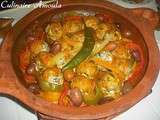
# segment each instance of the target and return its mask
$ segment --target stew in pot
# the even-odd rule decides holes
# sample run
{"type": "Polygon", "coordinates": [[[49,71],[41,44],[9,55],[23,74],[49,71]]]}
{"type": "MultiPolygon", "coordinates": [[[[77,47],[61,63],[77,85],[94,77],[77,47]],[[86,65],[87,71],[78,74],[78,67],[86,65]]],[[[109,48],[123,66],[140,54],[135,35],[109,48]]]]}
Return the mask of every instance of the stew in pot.
{"type": "Polygon", "coordinates": [[[19,54],[19,66],[23,74],[25,79],[28,84],[28,89],[36,95],[46,100],[60,105],[67,106],[75,106],[80,107],[88,105],[97,105],[112,101],[129,92],[133,87],[129,82],[131,78],[135,76],[140,71],[143,66],[144,58],[142,52],[141,47],[132,40],[125,38],[121,33],[117,24],[114,23],[112,16],[104,13],[86,14],[82,14],[76,11],[69,11],[71,12],[66,12],[53,18],[44,28],[37,23],[36,22],[31,31],[31,35],[28,35],[26,39],[26,44],[19,54]]]}

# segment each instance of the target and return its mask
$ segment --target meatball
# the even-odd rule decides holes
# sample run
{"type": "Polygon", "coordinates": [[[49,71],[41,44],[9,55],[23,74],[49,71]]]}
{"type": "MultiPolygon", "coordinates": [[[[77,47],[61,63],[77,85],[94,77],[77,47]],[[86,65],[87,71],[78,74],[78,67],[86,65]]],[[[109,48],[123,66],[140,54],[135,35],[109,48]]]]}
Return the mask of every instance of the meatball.
{"type": "Polygon", "coordinates": [[[120,80],[111,74],[106,72],[106,74],[98,81],[98,85],[102,92],[103,92],[105,98],[106,97],[117,98],[118,97],[122,94],[121,91],[122,84],[120,80]]]}
{"type": "Polygon", "coordinates": [[[84,25],[82,21],[80,20],[66,20],[65,22],[64,20],[63,29],[65,33],[75,33],[80,31],[84,29],[84,25]]]}
{"type": "Polygon", "coordinates": [[[97,67],[93,61],[86,61],[88,62],[83,62],[78,66],[77,71],[78,74],[84,75],[90,78],[94,78],[95,74],[96,76],[97,71],[97,67]]]}
{"type": "Polygon", "coordinates": [[[134,67],[135,63],[134,59],[125,59],[115,58],[113,62],[114,64],[113,65],[114,69],[115,67],[117,71],[120,71],[118,72],[122,75],[120,76],[125,76],[124,80],[125,78],[126,80],[132,71],[134,67]]]}
{"type": "Polygon", "coordinates": [[[62,46],[62,51],[65,55],[65,59],[68,61],[72,58],[78,53],[81,48],[83,44],[84,38],[84,34],[83,32],[79,32],[77,33],[76,33],[70,36],[66,35],[63,36],[63,40],[61,40],[62,46]]]}
{"type": "Polygon", "coordinates": [[[63,83],[63,79],[62,75],[61,70],[56,67],[54,67],[46,69],[43,73],[43,77],[42,75],[43,79],[43,80],[48,81],[50,83],[57,84],[58,85],[62,85],[63,83]]]}
{"type": "Polygon", "coordinates": [[[84,21],[87,27],[90,27],[96,30],[98,27],[99,20],[94,16],[86,16],[85,18],[84,16],[84,21]]]}
{"type": "Polygon", "coordinates": [[[83,100],[85,104],[90,105],[96,105],[103,96],[101,91],[96,85],[96,84],[95,80],[86,78],[87,77],[82,76],[78,76],[72,81],[71,86],[71,88],[74,89],[78,88],[80,90],[83,97],[83,100]]]}
{"type": "Polygon", "coordinates": [[[81,32],[74,33],[71,37],[71,39],[72,41],[83,42],[85,38],[84,35],[84,31],[79,31],[81,32]]]}
{"type": "Polygon", "coordinates": [[[63,49],[65,49],[69,47],[72,47],[72,50],[76,50],[76,48],[79,52],[79,50],[82,46],[84,39],[84,32],[78,32],[76,33],[67,35],[69,34],[67,34],[63,36],[63,40],[60,40],[63,42],[61,43],[68,46],[63,46],[63,49]]]}
{"type": "Polygon", "coordinates": [[[63,68],[61,67],[65,64],[64,61],[65,61],[64,54],[61,52],[60,52],[55,55],[51,53],[45,52],[41,52],[36,58],[35,60],[37,65],[37,69],[40,70],[42,70],[46,68],[55,66],[56,64],[59,68],[63,68]]]}
{"type": "Polygon", "coordinates": [[[37,57],[35,59],[36,67],[37,71],[43,70],[48,67],[51,67],[55,65],[56,64],[52,62],[54,57],[54,55],[50,53],[46,52],[43,52],[39,53],[37,57]]]}
{"type": "Polygon", "coordinates": [[[60,23],[61,22],[54,22],[50,24],[46,27],[47,38],[48,36],[47,42],[51,44],[56,40],[58,40],[62,37],[63,33],[63,28],[60,23]]]}
{"type": "Polygon", "coordinates": [[[110,41],[114,41],[119,40],[121,39],[121,35],[120,32],[116,31],[109,31],[111,32],[106,32],[106,34],[104,36],[104,40],[110,41]]]}
{"type": "Polygon", "coordinates": [[[121,41],[123,42],[119,42],[118,46],[116,48],[112,53],[113,55],[119,58],[126,59],[130,59],[131,57],[130,51],[126,48],[126,46],[127,42],[121,41]]]}
{"type": "Polygon", "coordinates": [[[106,24],[102,23],[103,24],[98,25],[98,27],[96,31],[96,36],[98,40],[102,40],[103,39],[105,34],[107,30],[107,28],[106,24]]]}
{"type": "Polygon", "coordinates": [[[59,69],[55,66],[56,67],[49,68],[44,71],[39,82],[40,86],[41,89],[45,91],[61,91],[63,86],[63,80],[64,82],[63,77],[63,76],[60,69],[59,69]]]}
{"type": "Polygon", "coordinates": [[[36,40],[33,41],[29,43],[29,49],[31,52],[31,54],[32,58],[39,54],[41,52],[48,52],[49,51],[49,47],[47,43],[44,41],[36,39],[36,40]]]}
{"type": "Polygon", "coordinates": [[[96,41],[94,48],[92,52],[93,55],[99,52],[111,41],[120,41],[122,37],[121,36],[120,32],[113,26],[112,26],[109,24],[105,24],[107,28],[103,28],[106,29],[106,33],[105,31],[104,33],[105,30],[101,29],[103,30],[98,30],[97,28],[96,35],[98,39],[101,39],[102,38],[102,40],[96,41]],[[103,36],[103,38],[101,37],[103,36]]]}
{"type": "Polygon", "coordinates": [[[80,76],[75,77],[73,81],[72,79],[71,88],[79,88],[79,90],[83,93],[81,94],[89,93],[93,92],[93,91],[95,87],[95,81],[90,79],[85,78],[87,77],[82,76],[78,75],[80,76]]]}
{"type": "Polygon", "coordinates": [[[103,51],[99,52],[97,55],[96,53],[96,58],[98,58],[106,62],[112,62],[113,61],[113,57],[111,53],[112,52],[106,51],[103,51]]]}
{"type": "Polygon", "coordinates": [[[108,32],[116,32],[117,31],[115,26],[113,24],[107,23],[101,23],[100,25],[99,23],[97,30],[96,28],[96,33],[97,39],[102,40],[103,40],[106,33],[106,32],[110,33],[108,32]]]}

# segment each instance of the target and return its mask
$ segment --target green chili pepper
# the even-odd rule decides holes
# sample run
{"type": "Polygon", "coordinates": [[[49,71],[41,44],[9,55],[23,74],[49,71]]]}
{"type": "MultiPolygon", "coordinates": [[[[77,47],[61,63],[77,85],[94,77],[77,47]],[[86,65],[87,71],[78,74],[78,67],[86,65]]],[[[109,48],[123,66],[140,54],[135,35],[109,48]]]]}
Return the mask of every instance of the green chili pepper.
{"type": "Polygon", "coordinates": [[[36,74],[35,75],[38,80],[39,87],[44,91],[50,91],[59,92],[63,90],[63,84],[61,85],[54,84],[47,81],[48,80],[43,80],[42,75],[41,77],[40,73],[36,72],[36,74]]]}
{"type": "Polygon", "coordinates": [[[85,94],[83,96],[84,102],[88,105],[96,105],[103,96],[103,95],[101,91],[97,86],[96,88],[96,92],[95,93],[85,94]]]}
{"type": "Polygon", "coordinates": [[[71,69],[78,65],[88,57],[91,53],[94,47],[95,43],[93,32],[93,29],[88,27],[85,27],[84,33],[85,37],[85,39],[83,43],[83,45],[80,51],[62,68],[62,70],[71,69]]]}
{"type": "Polygon", "coordinates": [[[43,80],[40,80],[39,83],[40,88],[45,91],[51,91],[58,92],[62,90],[63,89],[63,85],[56,85],[43,80]]]}

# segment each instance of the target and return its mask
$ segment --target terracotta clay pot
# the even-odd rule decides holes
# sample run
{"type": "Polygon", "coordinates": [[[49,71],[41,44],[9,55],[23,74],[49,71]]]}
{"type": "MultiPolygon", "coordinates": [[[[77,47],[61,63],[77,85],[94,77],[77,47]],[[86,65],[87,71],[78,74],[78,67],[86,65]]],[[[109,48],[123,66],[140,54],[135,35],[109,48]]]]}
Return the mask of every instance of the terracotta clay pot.
{"type": "Polygon", "coordinates": [[[89,120],[98,119],[104,119],[108,120],[121,113],[125,111],[134,105],[147,95],[150,91],[155,82],[156,79],[159,72],[160,63],[160,59],[159,50],[156,43],[154,36],[154,30],[158,22],[158,18],[157,14],[153,11],[149,9],[145,8],[129,9],[121,7],[109,2],[96,0],[89,1],[83,0],[70,0],[61,2],[63,8],[46,8],[41,9],[39,8],[34,10],[19,21],[8,33],[5,38],[0,50],[0,93],[7,94],[15,97],[36,112],[37,112],[41,119],[51,120],[60,119],[66,119],[70,120],[75,119],[85,119],[89,120]],[[145,66],[142,70],[134,79],[132,83],[135,86],[133,90],[127,94],[109,103],[103,104],[104,105],[81,107],[82,108],[71,107],[67,107],[56,105],[50,102],[48,102],[36,96],[27,90],[26,86],[25,81],[18,66],[18,53],[21,48],[23,48],[25,41],[24,39],[26,35],[26,32],[34,22],[38,20],[42,25],[45,23],[54,15],[69,10],[82,10],[103,12],[107,13],[113,16],[115,22],[120,24],[124,30],[130,30],[131,35],[127,36],[128,38],[133,39],[136,43],[140,45],[143,51],[145,66]]]}

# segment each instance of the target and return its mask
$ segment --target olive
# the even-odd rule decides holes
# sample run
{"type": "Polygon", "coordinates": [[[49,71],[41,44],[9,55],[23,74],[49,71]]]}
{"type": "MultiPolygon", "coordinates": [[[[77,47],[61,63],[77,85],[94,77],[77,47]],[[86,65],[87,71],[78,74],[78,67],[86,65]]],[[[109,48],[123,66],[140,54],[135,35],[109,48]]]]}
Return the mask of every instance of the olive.
{"type": "Polygon", "coordinates": [[[30,92],[34,93],[35,94],[39,94],[40,92],[39,93],[40,89],[38,85],[39,84],[30,84],[28,88],[30,92]]]}
{"type": "Polygon", "coordinates": [[[82,104],[82,95],[81,91],[77,88],[72,88],[74,89],[69,90],[68,94],[70,99],[73,104],[74,105],[78,107],[79,106],[82,104]]]}
{"type": "Polygon", "coordinates": [[[131,53],[135,60],[139,62],[141,60],[140,56],[140,52],[139,54],[138,50],[131,50],[131,53]]]}
{"type": "Polygon", "coordinates": [[[101,21],[104,21],[104,17],[100,14],[96,14],[95,16],[101,21]]]}
{"type": "Polygon", "coordinates": [[[26,73],[29,75],[34,75],[36,71],[36,64],[35,63],[31,63],[26,70],[26,73]]]}
{"type": "Polygon", "coordinates": [[[121,25],[121,23],[115,22],[115,24],[114,22],[115,26],[119,29],[121,25]]]}
{"type": "Polygon", "coordinates": [[[67,69],[69,70],[65,70],[63,73],[64,77],[65,80],[70,81],[74,78],[75,74],[73,71],[74,70],[67,69]]]}
{"type": "Polygon", "coordinates": [[[124,37],[129,37],[133,34],[132,33],[128,28],[127,30],[126,28],[122,30],[122,35],[123,33],[124,37]]]}
{"type": "Polygon", "coordinates": [[[30,36],[27,37],[27,42],[34,41],[36,38],[35,37],[30,35],[30,36]]]}
{"type": "Polygon", "coordinates": [[[126,26],[122,23],[115,23],[116,26],[121,32],[124,37],[130,37],[132,35],[132,31],[130,30],[128,30],[130,29],[123,26],[126,26]]]}
{"type": "Polygon", "coordinates": [[[131,91],[133,88],[132,84],[128,81],[125,81],[122,89],[122,93],[125,94],[131,91]]]}
{"type": "Polygon", "coordinates": [[[100,105],[107,103],[108,103],[114,100],[112,97],[105,97],[101,99],[100,99],[98,103],[100,105]]]}
{"type": "Polygon", "coordinates": [[[52,43],[50,48],[50,52],[54,54],[56,54],[61,51],[61,44],[57,41],[56,41],[52,43]]]}
{"type": "Polygon", "coordinates": [[[109,42],[106,46],[106,48],[105,46],[106,50],[110,51],[114,50],[117,46],[117,44],[113,42],[109,42]]]}

